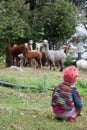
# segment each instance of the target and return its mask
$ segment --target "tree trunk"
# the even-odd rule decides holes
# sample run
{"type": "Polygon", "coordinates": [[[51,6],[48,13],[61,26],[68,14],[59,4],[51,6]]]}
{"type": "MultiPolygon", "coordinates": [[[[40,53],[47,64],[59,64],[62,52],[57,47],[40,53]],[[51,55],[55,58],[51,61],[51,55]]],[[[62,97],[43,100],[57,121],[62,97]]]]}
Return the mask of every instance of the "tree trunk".
{"type": "Polygon", "coordinates": [[[81,52],[78,52],[78,56],[77,60],[81,60],[81,52]]]}

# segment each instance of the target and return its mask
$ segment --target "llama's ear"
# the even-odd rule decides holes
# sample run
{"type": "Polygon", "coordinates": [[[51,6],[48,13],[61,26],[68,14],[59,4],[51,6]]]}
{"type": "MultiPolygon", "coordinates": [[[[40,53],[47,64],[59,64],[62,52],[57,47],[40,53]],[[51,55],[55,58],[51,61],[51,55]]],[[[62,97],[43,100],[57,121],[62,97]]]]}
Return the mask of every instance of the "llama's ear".
{"type": "Polygon", "coordinates": [[[44,39],[46,40],[43,40],[43,43],[48,43],[48,40],[44,39]]]}
{"type": "Polygon", "coordinates": [[[26,49],[28,47],[28,43],[27,43],[24,44],[26,49]]]}

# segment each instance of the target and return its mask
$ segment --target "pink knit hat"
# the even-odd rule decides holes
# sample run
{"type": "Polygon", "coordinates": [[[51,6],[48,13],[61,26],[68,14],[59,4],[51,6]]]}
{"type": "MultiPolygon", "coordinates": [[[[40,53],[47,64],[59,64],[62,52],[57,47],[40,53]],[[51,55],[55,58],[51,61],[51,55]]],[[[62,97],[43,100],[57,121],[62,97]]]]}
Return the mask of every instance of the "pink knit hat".
{"type": "Polygon", "coordinates": [[[78,79],[79,73],[75,66],[71,66],[67,68],[66,69],[64,73],[64,78],[63,76],[64,80],[65,81],[71,83],[75,83],[78,79]]]}

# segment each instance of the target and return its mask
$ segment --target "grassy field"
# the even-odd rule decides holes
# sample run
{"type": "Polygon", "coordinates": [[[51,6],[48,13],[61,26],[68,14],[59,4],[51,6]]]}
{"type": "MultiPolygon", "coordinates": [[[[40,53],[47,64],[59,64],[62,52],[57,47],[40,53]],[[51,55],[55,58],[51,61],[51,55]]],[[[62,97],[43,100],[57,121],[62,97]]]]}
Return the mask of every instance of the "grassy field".
{"type": "MultiPolygon", "coordinates": [[[[11,88],[9,88],[2,86],[0,88],[0,130],[86,130],[87,128],[87,123],[86,125],[87,119],[87,99],[86,92],[87,94],[87,89],[83,87],[79,87],[83,100],[84,104],[84,109],[82,117],[79,117],[78,121],[74,123],[63,120],[63,121],[57,119],[52,111],[51,106],[51,96],[52,90],[40,91],[29,89],[11,88]]],[[[57,85],[62,79],[63,73],[59,72],[59,70],[54,71],[50,71],[47,69],[37,70],[29,68],[23,68],[23,70],[21,71],[13,69],[7,68],[3,68],[5,69],[0,69],[0,81],[6,81],[18,84],[29,85],[41,86],[41,83],[43,87],[39,89],[41,89],[42,90],[44,86],[49,87],[53,87],[57,85]]],[[[80,76],[79,77],[80,81],[85,82],[87,82],[87,73],[86,71],[84,72],[80,72],[80,76]]]]}

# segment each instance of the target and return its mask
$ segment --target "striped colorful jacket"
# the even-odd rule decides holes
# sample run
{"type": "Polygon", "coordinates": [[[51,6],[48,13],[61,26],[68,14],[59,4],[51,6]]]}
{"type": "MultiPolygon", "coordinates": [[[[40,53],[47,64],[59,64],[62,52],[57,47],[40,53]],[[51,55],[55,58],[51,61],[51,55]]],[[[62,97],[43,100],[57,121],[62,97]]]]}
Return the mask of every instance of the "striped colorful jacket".
{"type": "Polygon", "coordinates": [[[51,102],[54,112],[59,113],[59,114],[65,112],[65,111],[69,111],[72,110],[72,109],[74,106],[78,109],[82,107],[83,106],[80,94],[79,93],[77,90],[77,88],[75,87],[72,88],[72,87],[65,85],[67,84],[62,83],[60,84],[53,90],[52,97],[52,102],[51,102]]]}

